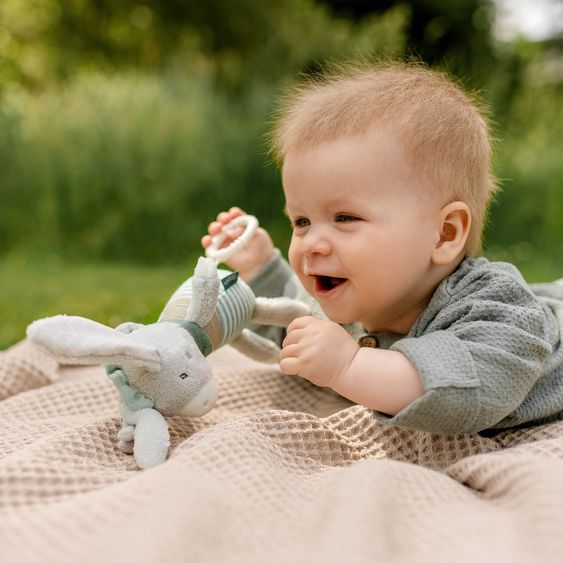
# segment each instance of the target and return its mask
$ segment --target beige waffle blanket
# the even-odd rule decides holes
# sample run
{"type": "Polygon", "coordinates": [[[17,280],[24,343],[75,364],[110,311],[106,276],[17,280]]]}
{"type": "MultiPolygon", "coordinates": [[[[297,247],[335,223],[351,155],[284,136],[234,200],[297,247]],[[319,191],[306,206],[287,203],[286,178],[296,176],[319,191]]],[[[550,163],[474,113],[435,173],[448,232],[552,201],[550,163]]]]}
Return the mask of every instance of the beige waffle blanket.
{"type": "Polygon", "coordinates": [[[119,422],[116,392],[101,368],[60,368],[24,343],[0,354],[0,562],[97,562],[364,562],[563,562],[563,422],[488,438],[470,435],[444,436],[387,427],[376,421],[367,409],[353,405],[302,380],[282,375],[276,368],[251,361],[227,347],[211,355],[221,392],[217,408],[201,419],[170,417],[172,449],[165,464],[146,471],[136,470],[133,459],[115,448],[119,422]]]}

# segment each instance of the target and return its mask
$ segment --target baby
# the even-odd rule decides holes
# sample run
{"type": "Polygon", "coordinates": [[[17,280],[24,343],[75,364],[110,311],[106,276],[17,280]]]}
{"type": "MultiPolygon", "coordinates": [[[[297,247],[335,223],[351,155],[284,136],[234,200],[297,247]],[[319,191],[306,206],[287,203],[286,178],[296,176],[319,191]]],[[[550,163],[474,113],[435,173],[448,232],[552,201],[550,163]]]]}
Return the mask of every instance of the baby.
{"type": "MultiPolygon", "coordinates": [[[[282,107],[272,135],[272,148],[281,166],[287,214],[294,229],[288,253],[291,270],[263,228],[258,231],[247,248],[229,262],[259,295],[298,295],[303,287],[318,303],[324,315],[298,318],[289,327],[281,345],[280,366],[283,373],[300,376],[373,410],[386,423],[441,433],[493,431],[563,418],[563,286],[552,284],[529,287],[514,266],[477,257],[487,206],[497,186],[490,171],[491,145],[486,121],[472,98],[446,76],[418,65],[389,64],[350,71],[293,88],[282,107]]],[[[203,246],[242,210],[233,207],[210,224],[203,246]]]]}

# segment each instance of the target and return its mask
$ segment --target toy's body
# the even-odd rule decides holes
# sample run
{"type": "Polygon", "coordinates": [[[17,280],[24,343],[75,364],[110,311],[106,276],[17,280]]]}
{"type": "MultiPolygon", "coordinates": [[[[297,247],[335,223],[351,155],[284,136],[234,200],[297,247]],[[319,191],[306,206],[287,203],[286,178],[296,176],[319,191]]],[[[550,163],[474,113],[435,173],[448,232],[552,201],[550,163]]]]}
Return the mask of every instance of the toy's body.
{"type": "MultiPolygon", "coordinates": [[[[211,349],[215,350],[234,339],[241,333],[250,320],[254,311],[256,297],[248,285],[238,278],[238,274],[225,270],[217,270],[217,274],[220,281],[218,288],[217,302],[214,308],[214,312],[209,321],[202,327],[210,342],[211,349]]],[[[189,307],[193,301],[194,293],[193,278],[189,278],[173,294],[161,313],[159,321],[182,321],[186,319],[189,307]]]]}
{"type": "Polygon", "coordinates": [[[150,325],[127,323],[113,329],[82,317],[58,316],[37,321],[28,327],[28,338],[62,363],[104,364],[120,395],[120,408],[124,424],[118,435],[120,448],[129,453],[133,452],[138,465],[144,469],[165,461],[169,446],[168,427],[162,415],[182,414],[199,417],[212,409],[218,396],[211,369],[205,357],[220,346],[230,343],[244,353],[262,361],[277,360],[279,350],[275,344],[244,328],[248,322],[286,326],[295,318],[310,313],[305,303],[285,298],[271,299],[256,297],[248,286],[235,273],[217,270],[215,262],[209,258],[200,258],[193,276],[178,288],[165,307],[158,322],[150,325]]]}

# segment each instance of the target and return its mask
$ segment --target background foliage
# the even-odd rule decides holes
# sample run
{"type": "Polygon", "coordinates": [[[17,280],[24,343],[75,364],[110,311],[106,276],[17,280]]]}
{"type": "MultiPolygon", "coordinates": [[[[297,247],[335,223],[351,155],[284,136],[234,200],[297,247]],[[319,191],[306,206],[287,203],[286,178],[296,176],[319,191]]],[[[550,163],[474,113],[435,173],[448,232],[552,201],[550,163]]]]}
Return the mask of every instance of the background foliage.
{"type": "MultiPolygon", "coordinates": [[[[37,276],[36,289],[42,284],[56,286],[54,271],[63,272],[77,261],[99,285],[107,284],[109,265],[90,269],[92,262],[121,262],[119,277],[133,284],[138,275],[147,277],[147,266],[168,265],[176,273],[200,254],[199,240],[211,218],[234,203],[257,215],[282,249],[287,246],[288,234],[278,173],[267,157],[264,139],[276,100],[285,85],[300,75],[320,72],[330,62],[414,56],[457,75],[470,89],[478,89],[492,109],[498,145],[494,168],[504,187],[493,208],[485,245],[490,256],[515,261],[532,281],[563,276],[563,167],[560,150],[563,121],[563,63],[561,38],[535,44],[521,38],[501,44],[492,35],[493,5],[487,0],[427,0],[367,2],[363,0],[208,0],[204,3],[194,0],[2,0],[0,9],[0,265],[7,322],[0,335],[0,348],[21,337],[24,324],[60,301],[45,295],[46,305],[42,309],[22,279],[37,276]],[[29,303],[27,313],[14,319],[8,316],[16,285],[22,302],[29,303]],[[27,288],[29,298],[21,297],[22,288],[27,288]]],[[[61,275],[60,295],[86,294],[84,282],[70,283],[61,275]]],[[[130,305],[122,315],[145,317],[142,306],[130,305]]],[[[139,300],[159,301],[138,289],[139,300]]]]}

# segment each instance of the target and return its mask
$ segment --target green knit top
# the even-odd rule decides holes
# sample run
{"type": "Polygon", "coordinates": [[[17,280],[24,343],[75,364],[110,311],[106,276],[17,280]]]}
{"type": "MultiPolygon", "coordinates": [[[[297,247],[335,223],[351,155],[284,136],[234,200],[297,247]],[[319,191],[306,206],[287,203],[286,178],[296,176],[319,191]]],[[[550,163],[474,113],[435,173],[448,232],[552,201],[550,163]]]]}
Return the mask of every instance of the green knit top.
{"type": "MultiPolygon", "coordinates": [[[[346,328],[362,342],[370,341],[380,348],[395,350],[405,354],[416,368],[422,380],[425,391],[424,395],[393,416],[376,413],[379,418],[388,424],[439,433],[494,431],[555,420],[563,419],[563,284],[528,285],[514,266],[507,263],[491,262],[484,258],[468,258],[436,289],[426,309],[415,322],[407,335],[387,333],[370,334],[370,339],[360,339],[367,334],[355,325],[346,328]]],[[[255,294],[298,296],[302,289],[279,251],[250,284],[255,294]]],[[[283,335],[271,331],[269,336],[280,341],[283,335]]]]}

